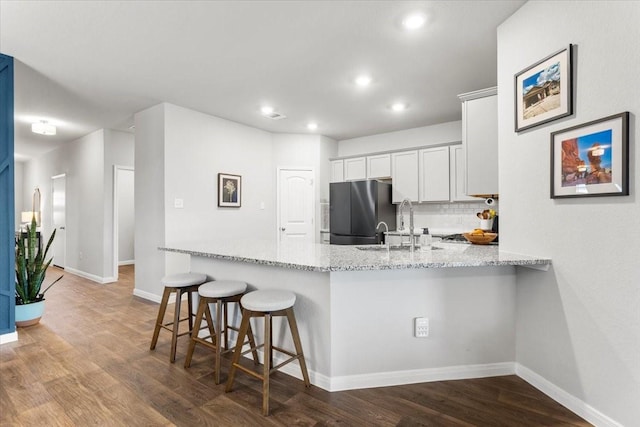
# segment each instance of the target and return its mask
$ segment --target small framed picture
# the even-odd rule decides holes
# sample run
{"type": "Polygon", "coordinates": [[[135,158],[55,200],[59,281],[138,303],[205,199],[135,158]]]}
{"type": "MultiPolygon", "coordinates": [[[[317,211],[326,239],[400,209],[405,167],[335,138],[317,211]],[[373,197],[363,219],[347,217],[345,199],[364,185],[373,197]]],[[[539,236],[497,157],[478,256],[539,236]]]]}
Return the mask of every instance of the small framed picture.
{"type": "Polygon", "coordinates": [[[229,174],[219,173],[218,176],[218,207],[241,207],[241,176],[229,174]]]}
{"type": "Polygon", "coordinates": [[[583,197],[596,196],[623,196],[629,194],[629,112],[621,113],[555,132],[551,133],[551,198],[583,197]]]}
{"type": "Polygon", "coordinates": [[[573,114],[572,52],[572,45],[569,46],[545,58],[523,70],[515,75],[515,131],[518,132],[573,114]]]}

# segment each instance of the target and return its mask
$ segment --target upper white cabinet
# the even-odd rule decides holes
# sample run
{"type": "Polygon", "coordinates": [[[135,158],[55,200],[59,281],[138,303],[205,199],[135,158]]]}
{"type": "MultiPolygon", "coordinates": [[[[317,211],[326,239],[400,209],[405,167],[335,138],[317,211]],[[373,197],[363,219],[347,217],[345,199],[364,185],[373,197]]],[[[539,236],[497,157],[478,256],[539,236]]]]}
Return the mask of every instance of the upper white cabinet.
{"type": "Polygon", "coordinates": [[[362,180],[367,178],[366,167],[366,157],[360,157],[358,158],[350,158],[344,159],[344,181],[357,180],[362,180]]]}
{"type": "Polygon", "coordinates": [[[478,198],[471,197],[466,195],[466,164],[463,144],[459,144],[461,145],[449,146],[450,152],[449,156],[450,160],[450,199],[452,202],[471,201],[478,201],[478,198]]]}
{"type": "Polygon", "coordinates": [[[497,87],[487,89],[459,95],[462,102],[462,133],[463,143],[466,154],[466,195],[495,195],[499,194],[498,181],[498,134],[497,111],[497,87]]]}
{"type": "Polygon", "coordinates": [[[391,154],[380,154],[378,155],[367,156],[367,179],[384,178],[391,178],[391,154]]]}
{"type": "Polygon", "coordinates": [[[418,171],[419,167],[418,150],[411,151],[391,153],[392,203],[401,203],[403,199],[408,198],[413,202],[419,201],[419,175],[418,171]]]}
{"type": "Polygon", "coordinates": [[[330,182],[344,182],[344,160],[340,159],[341,160],[334,160],[330,161],[330,172],[331,176],[330,178],[330,182]]]}
{"type": "Polygon", "coordinates": [[[450,171],[449,146],[424,149],[419,151],[419,202],[448,202],[450,199],[450,171]]]}

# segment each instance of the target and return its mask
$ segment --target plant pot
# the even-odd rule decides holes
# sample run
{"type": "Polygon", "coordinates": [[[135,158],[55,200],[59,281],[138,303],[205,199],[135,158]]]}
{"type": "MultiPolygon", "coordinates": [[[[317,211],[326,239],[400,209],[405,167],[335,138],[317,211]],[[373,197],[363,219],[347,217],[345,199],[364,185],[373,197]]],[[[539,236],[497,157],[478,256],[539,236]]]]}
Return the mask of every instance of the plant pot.
{"type": "Polygon", "coordinates": [[[15,323],[17,327],[25,327],[37,324],[39,322],[44,311],[44,307],[45,300],[40,301],[28,304],[18,305],[15,306],[15,323]]]}

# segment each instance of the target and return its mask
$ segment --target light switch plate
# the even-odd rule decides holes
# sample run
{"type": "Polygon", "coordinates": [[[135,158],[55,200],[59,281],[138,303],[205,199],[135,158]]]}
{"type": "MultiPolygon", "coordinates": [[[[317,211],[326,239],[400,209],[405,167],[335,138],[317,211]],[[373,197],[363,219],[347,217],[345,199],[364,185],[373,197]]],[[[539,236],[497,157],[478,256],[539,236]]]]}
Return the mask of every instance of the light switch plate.
{"type": "Polygon", "coordinates": [[[174,201],[174,208],[180,209],[184,208],[184,204],[183,199],[179,198],[175,198],[174,201]]]}

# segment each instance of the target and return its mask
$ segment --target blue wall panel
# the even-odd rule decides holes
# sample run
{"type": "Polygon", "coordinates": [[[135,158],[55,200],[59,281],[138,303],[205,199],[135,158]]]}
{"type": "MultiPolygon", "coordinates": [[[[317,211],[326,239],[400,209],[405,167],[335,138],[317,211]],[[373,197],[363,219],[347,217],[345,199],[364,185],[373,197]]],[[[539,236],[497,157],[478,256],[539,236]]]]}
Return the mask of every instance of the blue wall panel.
{"type": "Polygon", "coordinates": [[[15,224],[14,211],[14,93],[13,58],[0,54],[0,335],[15,332],[15,301],[14,230],[15,224]]]}

